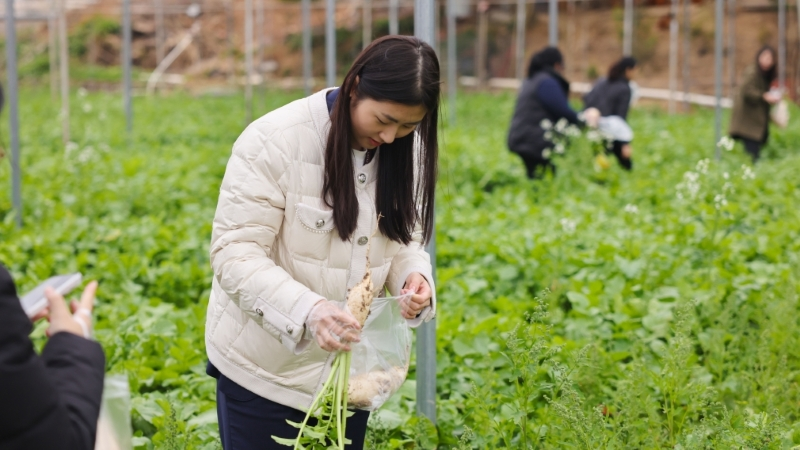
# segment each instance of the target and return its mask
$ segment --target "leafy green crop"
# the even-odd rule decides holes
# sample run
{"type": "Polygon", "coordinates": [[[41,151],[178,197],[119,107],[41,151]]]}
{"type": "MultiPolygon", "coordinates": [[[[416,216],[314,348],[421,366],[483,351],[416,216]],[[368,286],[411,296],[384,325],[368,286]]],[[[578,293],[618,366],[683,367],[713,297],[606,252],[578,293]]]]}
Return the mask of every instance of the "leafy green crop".
{"type": "MultiPolygon", "coordinates": [[[[713,115],[708,111],[673,118],[655,110],[634,109],[631,120],[635,132],[633,172],[594,169],[592,144],[579,137],[557,161],[558,176],[537,182],[526,180],[520,160],[504,148],[514,95],[469,94],[459,98],[458,124],[444,129],[437,205],[438,327],[438,425],[414,416],[414,370],[400,391],[372,418],[368,448],[682,448],[791,448],[800,444],[800,177],[800,123],[796,118],[787,130],[774,130],[763,160],[752,169],[740,146],[714,161],[713,115]]],[[[101,281],[96,335],[106,350],[109,372],[127,373],[132,383],[136,448],[218,448],[214,380],[205,375],[204,322],[211,277],[207,243],[221,179],[233,142],[243,127],[242,99],[235,97],[191,97],[183,95],[135,100],[135,134],[125,136],[119,97],[102,93],[77,94],[73,99],[73,145],[61,145],[57,108],[43,91],[22,91],[25,229],[15,229],[11,209],[9,164],[0,162],[0,261],[11,268],[22,293],[54,273],[76,270],[101,281]]],[[[265,98],[264,112],[285,103],[297,95],[271,92],[265,98]]],[[[37,343],[42,344],[43,326],[36,327],[37,343]]]]}

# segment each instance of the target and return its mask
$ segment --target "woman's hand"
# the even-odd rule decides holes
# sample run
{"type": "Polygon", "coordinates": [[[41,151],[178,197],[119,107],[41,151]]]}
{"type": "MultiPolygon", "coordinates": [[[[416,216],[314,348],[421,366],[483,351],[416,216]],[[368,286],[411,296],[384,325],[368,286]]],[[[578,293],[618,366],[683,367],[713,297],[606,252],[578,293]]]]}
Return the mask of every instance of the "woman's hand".
{"type": "Polygon", "coordinates": [[[350,351],[349,342],[359,342],[361,326],[351,314],[334,303],[323,299],[312,308],[306,321],[306,326],[321,348],[327,351],[350,351]]]}
{"type": "Polygon", "coordinates": [[[48,337],[52,336],[60,332],[66,332],[87,338],[91,335],[92,314],[98,282],[94,281],[89,283],[83,292],[81,298],[80,303],[72,301],[69,310],[62,295],[56,293],[53,289],[48,287],[45,291],[45,295],[49,302],[49,306],[45,313],[48,314],[48,318],[50,325],[46,333],[48,337]]]}
{"type": "Polygon", "coordinates": [[[763,98],[768,104],[773,105],[777,103],[781,100],[782,97],[779,91],[772,91],[772,90],[763,94],[763,98]]]}
{"type": "Polygon", "coordinates": [[[631,158],[632,154],[632,148],[631,144],[623,144],[621,148],[621,154],[624,158],[629,159],[631,158]]]}
{"type": "Polygon", "coordinates": [[[601,115],[600,111],[596,108],[590,107],[583,112],[584,120],[587,125],[592,128],[596,128],[598,126],[601,115]]]}
{"type": "Polygon", "coordinates": [[[432,291],[428,282],[421,274],[416,272],[409,275],[403,287],[402,294],[413,293],[410,299],[401,305],[403,317],[407,319],[414,319],[427,307],[431,305],[432,291]]]}

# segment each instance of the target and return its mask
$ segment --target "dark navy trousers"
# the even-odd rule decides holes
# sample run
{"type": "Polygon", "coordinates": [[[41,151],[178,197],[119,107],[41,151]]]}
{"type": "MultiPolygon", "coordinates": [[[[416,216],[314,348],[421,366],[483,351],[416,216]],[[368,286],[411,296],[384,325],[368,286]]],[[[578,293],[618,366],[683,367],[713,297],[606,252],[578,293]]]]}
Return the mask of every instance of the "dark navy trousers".
{"type": "MultiPolygon", "coordinates": [[[[207,369],[208,374],[217,379],[217,408],[220,434],[224,450],[285,450],[289,447],[277,444],[271,437],[276,436],[290,439],[296,438],[299,430],[285,422],[289,420],[300,424],[305,417],[305,412],[285,406],[256,395],[223,375],[209,362],[207,369]]],[[[349,450],[363,450],[369,412],[357,410],[354,415],[347,419],[346,437],[353,442],[345,448],[349,450]]]]}

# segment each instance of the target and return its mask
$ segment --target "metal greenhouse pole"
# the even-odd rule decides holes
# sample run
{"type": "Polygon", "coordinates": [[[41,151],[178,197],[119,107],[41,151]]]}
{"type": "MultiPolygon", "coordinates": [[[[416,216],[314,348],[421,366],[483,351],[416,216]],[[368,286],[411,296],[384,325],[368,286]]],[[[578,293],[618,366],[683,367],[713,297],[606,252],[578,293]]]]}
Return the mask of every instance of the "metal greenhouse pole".
{"type": "Polygon", "coordinates": [[[715,0],[715,139],[714,143],[715,151],[715,157],[718,161],[721,157],[721,151],[719,145],[717,145],[721,138],[721,129],[722,109],[721,105],[722,89],[722,64],[723,28],[724,0],[715,0]]]}
{"type": "Polygon", "coordinates": [[[331,87],[335,85],[336,81],[336,47],[335,24],[336,5],[335,0],[326,0],[326,15],[325,38],[326,50],[325,54],[326,58],[326,86],[331,87]]]}
{"type": "Polygon", "coordinates": [[[51,89],[51,100],[55,102],[58,95],[58,74],[56,70],[57,62],[57,35],[58,31],[57,20],[57,8],[55,0],[49,0],[49,6],[50,10],[48,14],[48,42],[49,64],[49,70],[51,89]]]}
{"type": "Polygon", "coordinates": [[[122,26],[123,36],[122,56],[123,74],[123,90],[124,100],[123,100],[126,119],[126,131],[130,133],[132,130],[132,74],[132,51],[131,47],[132,43],[132,28],[131,23],[130,0],[123,0],[123,22],[122,26]]]}
{"type": "Polygon", "coordinates": [[[558,46],[558,0],[549,0],[549,16],[548,14],[549,22],[549,46],[558,46]]]}
{"type": "Polygon", "coordinates": [[[68,143],[70,139],[70,129],[69,68],[67,31],[66,14],[66,0],[59,0],[59,19],[58,23],[59,35],[59,65],[60,79],[61,101],[61,109],[60,113],[62,121],[62,140],[64,144],[68,143]]]}
{"type": "Polygon", "coordinates": [[[669,29],[670,33],[669,50],[669,91],[668,110],[670,114],[675,114],[675,97],[677,89],[677,76],[678,54],[678,12],[679,0],[671,0],[670,18],[669,29]]]}
{"type": "Polygon", "coordinates": [[[786,54],[787,53],[786,46],[786,0],[778,0],[778,82],[780,90],[785,90],[786,84],[786,63],[787,59],[786,54]]]}
{"type": "Polygon", "coordinates": [[[735,25],[736,13],[736,0],[728,0],[727,4],[728,8],[728,47],[727,58],[728,66],[729,88],[729,97],[733,97],[736,84],[736,67],[735,63],[736,59],[736,29],[735,25]]]}
{"type": "Polygon", "coordinates": [[[372,0],[362,0],[362,48],[365,48],[371,43],[373,34],[372,27],[372,0]]]}
{"type": "Polygon", "coordinates": [[[244,22],[245,42],[245,120],[246,124],[251,123],[253,116],[253,88],[252,84],[253,70],[253,51],[254,47],[253,42],[253,11],[253,0],[245,0],[244,22]]]}
{"type": "Polygon", "coordinates": [[[516,11],[517,15],[516,28],[516,50],[515,54],[516,60],[516,78],[521,81],[524,77],[524,67],[526,27],[527,20],[526,13],[526,0],[517,0],[516,11]]]}
{"type": "Polygon", "coordinates": [[[21,174],[18,108],[18,84],[17,61],[16,28],[16,19],[14,7],[14,0],[6,0],[5,7],[7,86],[7,92],[9,111],[9,121],[12,175],[12,201],[15,212],[17,227],[23,227],[23,209],[21,191],[21,174]]]}
{"type": "Polygon", "coordinates": [[[447,0],[447,11],[446,15],[447,23],[447,62],[448,110],[448,114],[449,124],[453,125],[456,123],[457,81],[457,42],[455,4],[455,0],[447,0]]]}
{"type": "MultiPolygon", "coordinates": [[[[435,424],[436,420],[436,318],[421,325],[417,330],[417,377],[416,381],[417,397],[417,413],[425,416],[435,424]]],[[[434,0],[415,0],[414,21],[414,30],[415,36],[431,45],[434,43],[435,26],[434,21],[434,0]]],[[[433,277],[436,278],[436,263],[435,226],[434,233],[426,249],[430,255],[433,269],[433,277]]]]}
{"type": "Polygon", "coordinates": [[[623,32],[623,56],[632,56],[632,45],[633,23],[633,9],[634,7],[633,0],[625,0],[624,5],[623,32]]]}
{"type": "Polygon", "coordinates": [[[302,14],[302,26],[303,30],[302,39],[303,67],[303,79],[304,91],[306,96],[310,95],[311,91],[312,77],[312,59],[311,12],[311,0],[301,0],[302,14]]]}
{"type": "Polygon", "coordinates": [[[691,45],[691,13],[690,9],[691,5],[691,0],[683,0],[683,26],[684,30],[683,55],[683,72],[682,70],[684,97],[684,110],[688,112],[690,109],[689,95],[690,89],[690,67],[691,45]]]}
{"type": "Polygon", "coordinates": [[[389,17],[389,34],[395,35],[400,33],[399,32],[398,12],[399,6],[399,0],[389,0],[389,9],[388,13],[389,17]]]}

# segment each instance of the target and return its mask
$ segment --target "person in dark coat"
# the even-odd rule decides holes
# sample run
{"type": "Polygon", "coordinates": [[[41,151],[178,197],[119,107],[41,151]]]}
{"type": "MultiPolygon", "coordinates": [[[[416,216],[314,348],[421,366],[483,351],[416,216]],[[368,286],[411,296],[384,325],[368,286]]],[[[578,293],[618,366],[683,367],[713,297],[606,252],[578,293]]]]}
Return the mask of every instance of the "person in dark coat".
{"type": "MultiPolygon", "coordinates": [[[[607,78],[602,78],[597,82],[589,93],[584,96],[584,104],[585,108],[593,107],[598,109],[602,117],[617,116],[627,122],[627,117],[632,97],[631,81],[634,77],[636,69],[636,60],[631,57],[624,57],[610,67],[607,78]]],[[[616,157],[623,168],[627,170],[632,170],[632,148],[630,142],[614,139],[611,143],[611,151],[616,157]]]]}
{"type": "Polygon", "coordinates": [[[570,124],[583,125],[577,114],[568,104],[569,84],[562,74],[564,67],[562,54],[556,47],[548,47],[533,55],[529,66],[527,78],[523,83],[518,97],[507,140],[508,149],[520,156],[526,167],[527,176],[532,179],[541,177],[549,170],[555,175],[555,166],[548,156],[554,145],[545,135],[546,131],[542,126],[543,121],[548,120],[554,124],[565,118],[570,124]]]}
{"type": "Polygon", "coordinates": [[[73,303],[74,315],[69,312],[63,298],[51,289],[47,291],[49,311],[39,316],[49,315],[50,326],[48,330],[49,339],[40,356],[35,353],[29,334],[32,329],[32,322],[23,310],[10,273],[0,265],[0,450],[93,450],[103,388],[105,356],[99,344],[83,336],[88,326],[97,283],[90,283],[83,294],[80,305],[73,303]]]}
{"type": "Polygon", "coordinates": [[[782,96],[780,92],[770,90],[771,85],[777,76],[776,53],[770,46],[764,46],[757,54],[755,64],[749,66],[744,70],[742,83],[737,90],[733,99],[733,106],[729,131],[731,137],[742,142],[747,152],[755,162],[759,159],[762,146],[767,142],[771,106],[779,102],[782,96]]]}

